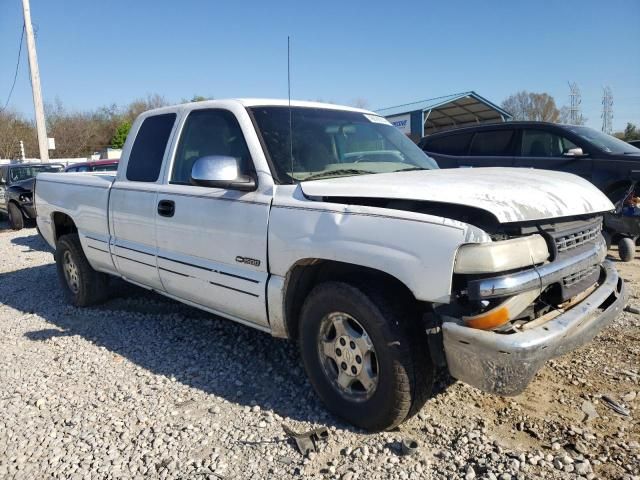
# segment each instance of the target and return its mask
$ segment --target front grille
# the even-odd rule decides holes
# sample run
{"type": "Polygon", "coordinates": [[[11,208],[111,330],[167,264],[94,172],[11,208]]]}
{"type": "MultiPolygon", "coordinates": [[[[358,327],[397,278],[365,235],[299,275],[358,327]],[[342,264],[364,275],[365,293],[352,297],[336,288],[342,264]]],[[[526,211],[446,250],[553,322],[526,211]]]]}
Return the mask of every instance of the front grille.
{"type": "Polygon", "coordinates": [[[555,246],[558,253],[562,253],[579,247],[593,241],[601,234],[602,226],[600,222],[586,226],[583,228],[564,235],[554,237],[555,246]]]}
{"type": "Polygon", "coordinates": [[[564,287],[569,287],[573,286],[590,277],[595,276],[595,274],[599,269],[599,265],[595,265],[569,275],[563,278],[563,283],[564,287]]]}

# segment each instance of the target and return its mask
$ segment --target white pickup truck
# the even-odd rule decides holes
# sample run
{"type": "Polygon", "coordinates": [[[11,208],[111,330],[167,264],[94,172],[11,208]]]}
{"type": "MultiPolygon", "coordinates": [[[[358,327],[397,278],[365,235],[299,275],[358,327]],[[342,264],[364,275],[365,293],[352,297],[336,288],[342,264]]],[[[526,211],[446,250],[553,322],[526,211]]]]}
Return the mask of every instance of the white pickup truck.
{"type": "Polygon", "coordinates": [[[105,299],[107,275],[113,275],[177,300],[280,337],[297,340],[310,382],[329,409],[356,425],[371,430],[390,429],[420,410],[430,393],[435,367],[446,366],[452,376],[485,391],[507,396],[521,393],[546,360],[586,343],[621,311],[626,301],[625,286],[612,265],[605,260],[606,247],[601,234],[601,214],[614,208],[608,199],[587,181],[569,174],[530,169],[494,168],[443,170],[383,118],[369,111],[319,103],[269,100],[216,100],[163,108],[143,113],[133,124],[116,174],[39,174],[34,192],[39,232],[54,249],[61,285],[70,303],[80,307],[105,299]]]}

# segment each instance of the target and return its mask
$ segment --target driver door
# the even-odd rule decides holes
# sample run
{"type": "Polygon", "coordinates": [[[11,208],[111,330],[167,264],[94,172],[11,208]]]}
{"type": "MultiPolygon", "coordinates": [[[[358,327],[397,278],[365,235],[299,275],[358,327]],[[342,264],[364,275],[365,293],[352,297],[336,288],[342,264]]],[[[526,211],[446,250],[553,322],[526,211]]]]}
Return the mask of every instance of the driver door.
{"type": "Polygon", "coordinates": [[[158,268],[162,283],[169,294],[236,320],[268,328],[266,315],[267,247],[267,229],[272,190],[261,191],[259,183],[256,190],[249,192],[191,185],[191,169],[197,159],[206,156],[229,156],[241,159],[241,169],[243,174],[252,174],[254,166],[242,131],[234,113],[223,109],[198,109],[190,112],[184,122],[172,164],[158,192],[155,222],[158,251],[158,268]]]}

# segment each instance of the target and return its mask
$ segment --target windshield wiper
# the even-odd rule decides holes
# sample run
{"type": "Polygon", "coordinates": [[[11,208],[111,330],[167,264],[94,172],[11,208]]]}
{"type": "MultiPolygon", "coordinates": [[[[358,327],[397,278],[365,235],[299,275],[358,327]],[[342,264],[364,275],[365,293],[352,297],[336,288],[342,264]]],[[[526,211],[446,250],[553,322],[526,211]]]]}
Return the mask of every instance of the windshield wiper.
{"type": "Polygon", "coordinates": [[[333,176],[353,175],[364,174],[372,174],[377,173],[372,171],[355,169],[338,169],[317,173],[305,178],[303,181],[305,181],[333,176]]]}
{"type": "Polygon", "coordinates": [[[420,167],[411,167],[409,168],[398,170],[398,172],[414,171],[423,170],[427,170],[426,168],[420,167]]]}

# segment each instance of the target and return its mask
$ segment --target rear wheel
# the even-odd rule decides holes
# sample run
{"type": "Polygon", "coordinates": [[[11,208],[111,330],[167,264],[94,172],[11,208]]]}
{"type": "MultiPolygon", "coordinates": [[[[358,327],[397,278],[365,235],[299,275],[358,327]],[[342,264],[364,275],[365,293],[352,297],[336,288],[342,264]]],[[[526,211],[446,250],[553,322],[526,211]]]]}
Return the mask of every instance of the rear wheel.
{"type": "Polygon", "coordinates": [[[24,226],[24,218],[22,213],[18,206],[14,203],[9,203],[8,208],[8,215],[10,227],[14,230],[21,230],[24,226]]]}
{"type": "Polygon", "coordinates": [[[636,245],[634,239],[628,237],[624,237],[619,240],[618,246],[620,259],[625,262],[629,262],[633,260],[635,256],[636,249],[636,245]]]}
{"type": "Polygon", "coordinates": [[[107,275],[96,271],[92,268],[83,252],[79,238],[77,234],[69,234],[61,237],[57,242],[55,256],[59,280],[65,296],[68,302],[75,306],[83,307],[99,303],[105,300],[107,296],[107,275]]]}
{"type": "Polygon", "coordinates": [[[301,312],[299,339],[302,359],[311,383],[329,410],[359,427],[373,431],[391,429],[419,410],[430,394],[433,381],[433,369],[427,349],[427,344],[415,318],[403,315],[406,311],[385,297],[342,282],[326,282],[315,287],[306,299],[301,312]]]}

